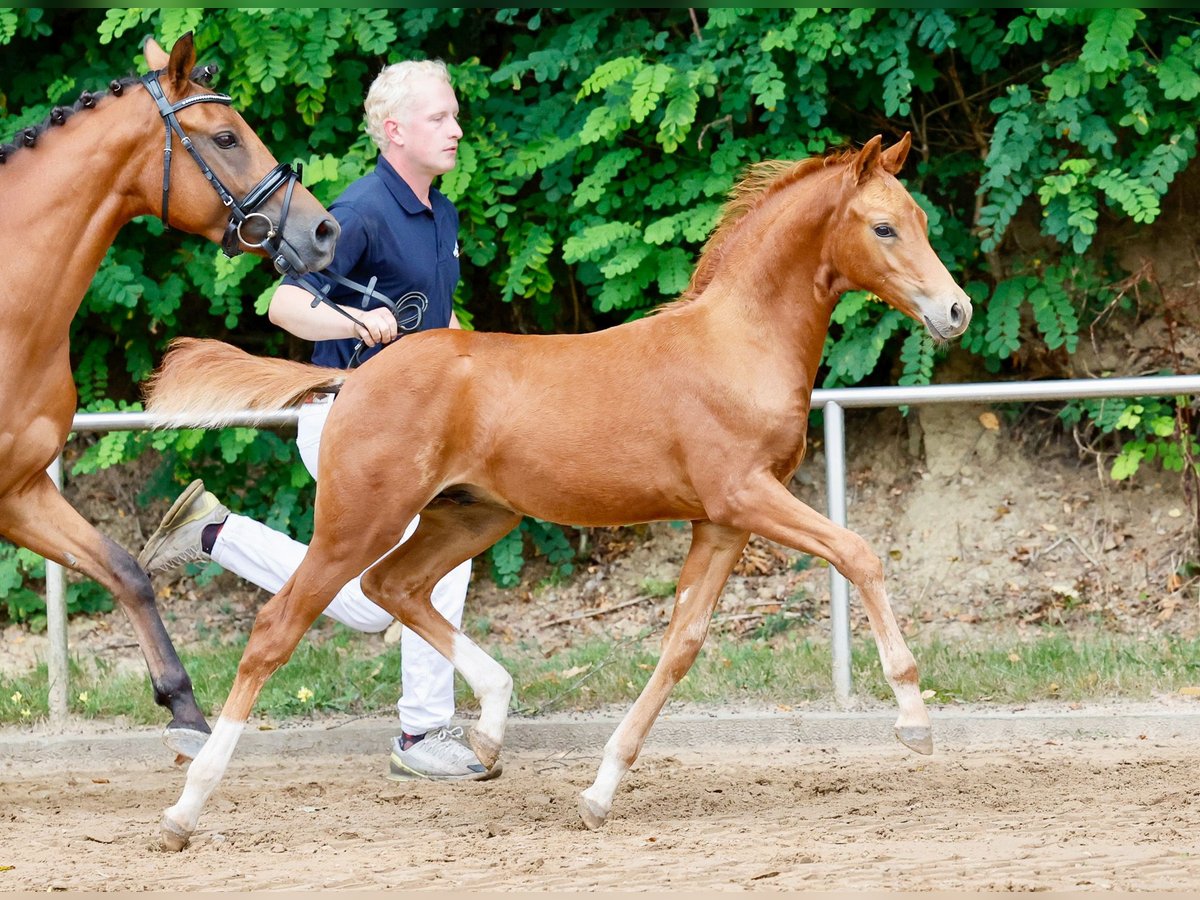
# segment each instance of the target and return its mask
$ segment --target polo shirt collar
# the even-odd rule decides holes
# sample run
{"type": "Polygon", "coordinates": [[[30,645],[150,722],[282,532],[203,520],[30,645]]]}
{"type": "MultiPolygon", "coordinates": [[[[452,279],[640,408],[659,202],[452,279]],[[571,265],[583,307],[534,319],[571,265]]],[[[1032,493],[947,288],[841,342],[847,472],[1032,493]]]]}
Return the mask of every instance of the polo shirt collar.
{"type": "Polygon", "coordinates": [[[408,214],[413,215],[424,213],[431,213],[431,209],[421,202],[407,183],[384,157],[380,156],[378,160],[376,171],[385,185],[398,203],[408,214]]]}

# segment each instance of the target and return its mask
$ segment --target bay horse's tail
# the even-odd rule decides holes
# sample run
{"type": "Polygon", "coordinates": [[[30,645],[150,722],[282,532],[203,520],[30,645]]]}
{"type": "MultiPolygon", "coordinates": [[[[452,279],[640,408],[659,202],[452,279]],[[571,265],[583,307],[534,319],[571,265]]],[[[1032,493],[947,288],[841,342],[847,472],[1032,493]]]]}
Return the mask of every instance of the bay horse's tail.
{"type": "Polygon", "coordinates": [[[145,392],[147,411],[171,417],[171,423],[162,427],[216,428],[229,425],[235,413],[250,410],[266,413],[299,406],[310,392],[335,389],[347,379],[344,371],[281,359],[256,357],[221,341],[206,339],[179,338],[173,341],[158,370],[148,382],[145,392]]]}

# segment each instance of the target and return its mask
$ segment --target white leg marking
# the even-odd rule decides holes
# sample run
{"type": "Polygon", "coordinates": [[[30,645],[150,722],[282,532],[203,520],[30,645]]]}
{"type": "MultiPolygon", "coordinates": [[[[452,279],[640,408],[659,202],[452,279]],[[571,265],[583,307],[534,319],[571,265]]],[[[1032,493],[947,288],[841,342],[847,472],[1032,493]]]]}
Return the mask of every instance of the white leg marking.
{"type": "Polygon", "coordinates": [[[593,784],[582,793],[585,797],[603,810],[605,814],[611,809],[613,797],[628,768],[617,756],[610,747],[606,747],[605,754],[593,784]]]}
{"type": "Polygon", "coordinates": [[[678,604],[681,607],[687,603],[691,588],[689,587],[683,590],[679,597],[678,604]]]}
{"type": "Polygon", "coordinates": [[[222,716],[218,720],[211,736],[188,769],[184,791],[176,804],[165,811],[164,816],[189,835],[195,830],[204,804],[223,776],[245,724],[222,716]]]}
{"type": "Polygon", "coordinates": [[[481,714],[477,729],[481,734],[495,742],[497,746],[502,745],[513,680],[506,670],[461,632],[456,632],[454,637],[452,662],[471,687],[481,704],[481,714]]]}

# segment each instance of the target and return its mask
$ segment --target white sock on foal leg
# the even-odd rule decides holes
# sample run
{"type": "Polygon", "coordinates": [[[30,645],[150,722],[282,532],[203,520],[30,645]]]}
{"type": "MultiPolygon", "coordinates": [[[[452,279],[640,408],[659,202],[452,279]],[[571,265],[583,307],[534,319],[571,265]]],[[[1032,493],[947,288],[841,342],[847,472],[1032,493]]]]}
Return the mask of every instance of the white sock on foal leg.
{"type": "Polygon", "coordinates": [[[602,761],[593,784],[580,794],[579,812],[586,826],[591,829],[596,829],[604,823],[611,809],[616,790],[629,768],[625,761],[626,754],[620,749],[625,725],[623,721],[606,744],[602,761]]]}
{"type": "Polygon", "coordinates": [[[481,762],[490,769],[494,764],[502,747],[512,686],[512,678],[504,668],[461,632],[456,632],[454,637],[452,662],[468,683],[479,700],[481,708],[480,719],[473,732],[470,742],[481,762]]]}
{"type": "Polygon", "coordinates": [[[184,789],[177,803],[165,811],[162,822],[162,842],[166,849],[181,850],[196,828],[203,806],[224,775],[245,724],[222,716],[218,720],[211,736],[189,767],[184,789]]]}

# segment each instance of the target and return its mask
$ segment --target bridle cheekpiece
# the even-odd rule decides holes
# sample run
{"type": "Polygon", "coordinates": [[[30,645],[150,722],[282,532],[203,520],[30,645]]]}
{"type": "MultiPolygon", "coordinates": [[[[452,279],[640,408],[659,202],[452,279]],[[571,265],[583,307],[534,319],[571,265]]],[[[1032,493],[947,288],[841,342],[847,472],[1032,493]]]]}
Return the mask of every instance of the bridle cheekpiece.
{"type": "Polygon", "coordinates": [[[161,219],[169,229],[169,200],[173,135],[177,134],[182,144],[217,193],[223,205],[231,211],[221,244],[222,252],[231,259],[243,252],[243,247],[265,249],[279,273],[287,274],[293,267],[281,250],[285,241],[283,233],[294,189],[301,176],[301,171],[286,163],[277,164],[239,203],[198,151],[178,121],[177,112],[200,103],[216,103],[229,106],[233,99],[228,95],[210,92],[186,97],[173,104],[168,101],[161,85],[159,72],[150,72],[141,78],[141,82],[155,102],[165,125],[164,166],[161,219]],[[278,226],[265,214],[257,210],[276,192],[286,187],[278,226]],[[250,240],[242,231],[243,225],[256,217],[266,225],[266,235],[259,241],[250,240]]]}

